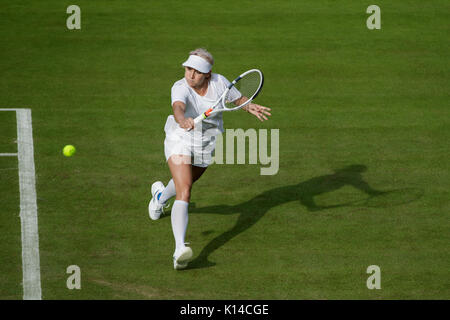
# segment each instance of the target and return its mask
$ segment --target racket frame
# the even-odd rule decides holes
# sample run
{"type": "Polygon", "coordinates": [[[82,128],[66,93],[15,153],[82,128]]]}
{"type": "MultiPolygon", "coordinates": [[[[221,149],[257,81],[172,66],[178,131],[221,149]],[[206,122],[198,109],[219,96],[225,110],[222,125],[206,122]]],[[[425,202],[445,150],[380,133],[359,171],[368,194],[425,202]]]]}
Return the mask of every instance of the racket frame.
{"type": "Polygon", "coordinates": [[[238,110],[242,108],[248,104],[257,97],[262,88],[264,81],[264,77],[262,72],[258,69],[250,69],[240,75],[230,83],[230,84],[218,100],[214,103],[212,107],[198,116],[194,120],[194,125],[196,125],[205,119],[211,116],[221,112],[238,110]],[[229,91],[244,77],[251,72],[255,72],[259,73],[261,79],[258,87],[254,94],[246,101],[242,104],[233,108],[227,108],[225,104],[225,99],[229,91]],[[222,109],[216,108],[221,104],[222,109]]]}

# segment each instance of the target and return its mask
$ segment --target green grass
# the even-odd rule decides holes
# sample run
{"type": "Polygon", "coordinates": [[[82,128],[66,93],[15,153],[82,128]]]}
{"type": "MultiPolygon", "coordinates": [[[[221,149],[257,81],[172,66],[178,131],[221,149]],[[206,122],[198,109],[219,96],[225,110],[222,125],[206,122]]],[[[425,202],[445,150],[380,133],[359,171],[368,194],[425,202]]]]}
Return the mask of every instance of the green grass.
{"type": "MultiPolygon", "coordinates": [[[[82,30],[66,30],[66,8],[73,2],[49,1],[33,4],[20,1],[4,3],[0,12],[0,108],[32,108],[37,186],[42,292],[44,299],[449,299],[449,248],[450,174],[448,160],[450,152],[449,57],[449,1],[380,1],[382,30],[366,29],[368,1],[230,1],[226,3],[198,1],[187,6],[178,1],[116,1],[78,1],[82,14],[82,30]],[[224,116],[226,128],[280,129],[280,169],[276,176],[260,176],[260,165],[212,165],[193,188],[187,237],[196,255],[190,269],[176,273],[172,268],[173,239],[169,217],[150,222],[147,213],[151,182],[161,179],[165,184],[171,177],[163,155],[164,123],[170,112],[170,86],[184,75],[180,65],[189,51],[201,45],[209,49],[217,60],[213,70],[230,78],[252,66],[263,69],[266,84],[257,102],[272,108],[271,121],[260,123],[242,112],[231,113],[224,116]],[[376,207],[354,204],[367,197],[367,185],[374,190],[401,190],[413,199],[397,205],[394,199],[376,207]],[[66,289],[66,267],[75,264],[81,268],[81,290],[66,289]],[[367,267],[374,264],[381,267],[381,290],[367,290],[367,267]],[[74,144],[78,151],[71,159],[61,155],[65,144],[74,144]],[[353,164],[366,167],[364,172],[335,173],[353,164]]],[[[0,299],[22,299],[17,158],[0,158],[1,196],[0,299]]],[[[0,153],[16,152],[14,113],[0,112],[0,153]]]]}

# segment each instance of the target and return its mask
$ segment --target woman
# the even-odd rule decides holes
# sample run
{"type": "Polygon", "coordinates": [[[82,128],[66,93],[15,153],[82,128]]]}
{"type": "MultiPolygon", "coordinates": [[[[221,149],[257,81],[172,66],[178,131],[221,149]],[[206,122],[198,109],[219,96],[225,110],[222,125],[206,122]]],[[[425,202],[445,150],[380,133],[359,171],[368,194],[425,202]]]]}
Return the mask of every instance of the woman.
{"type": "MultiPolygon", "coordinates": [[[[192,248],[185,246],[185,237],[188,221],[188,207],[190,199],[192,184],[201,177],[211,162],[215,139],[211,132],[222,133],[223,129],[222,113],[219,113],[204,120],[201,125],[201,133],[208,131],[208,135],[194,133],[194,118],[208,109],[221,95],[230,83],[224,76],[210,72],[215,60],[207,50],[200,48],[189,53],[189,57],[182,65],[185,69],[184,78],[175,82],[171,90],[171,98],[173,114],[168,117],[165,126],[166,137],[164,143],[165,155],[172,177],[165,187],[160,180],[152,184],[152,198],[149,204],[149,215],[152,220],[157,220],[163,212],[167,202],[171,197],[176,196],[171,212],[171,222],[176,245],[173,257],[174,269],[184,269],[193,255],[192,248]]],[[[268,120],[270,108],[251,103],[242,108],[247,112],[254,115],[261,121],[268,120]]]]}

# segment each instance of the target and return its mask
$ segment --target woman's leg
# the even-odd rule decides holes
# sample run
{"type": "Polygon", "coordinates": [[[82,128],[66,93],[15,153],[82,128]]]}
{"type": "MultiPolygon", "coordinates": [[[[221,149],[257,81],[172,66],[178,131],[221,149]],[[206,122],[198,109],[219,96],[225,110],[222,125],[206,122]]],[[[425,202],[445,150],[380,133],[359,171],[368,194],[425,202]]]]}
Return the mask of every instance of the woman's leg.
{"type": "MultiPolygon", "coordinates": [[[[176,189],[175,184],[173,178],[167,183],[167,185],[161,194],[161,195],[158,199],[158,200],[161,204],[165,204],[169,199],[176,195],[176,189]]],[[[205,167],[191,166],[192,174],[192,184],[200,178],[202,174],[206,171],[207,167],[205,167]]],[[[174,166],[173,160],[172,162],[171,166],[174,166]]]]}
{"type": "Polygon", "coordinates": [[[174,269],[181,269],[186,267],[188,262],[192,256],[192,250],[185,246],[185,238],[188,222],[188,209],[190,197],[190,193],[193,181],[192,167],[190,163],[190,157],[183,155],[172,155],[168,161],[169,166],[173,179],[176,190],[176,199],[173,204],[171,212],[171,219],[172,229],[175,241],[174,264],[174,269]]]}
{"type": "Polygon", "coordinates": [[[173,182],[175,186],[176,192],[176,200],[184,201],[189,203],[190,197],[190,193],[193,181],[192,166],[190,163],[190,157],[185,155],[172,155],[168,161],[169,168],[172,175],[173,182]]]}
{"type": "Polygon", "coordinates": [[[175,241],[174,264],[174,269],[182,269],[186,267],[188,262],[192,257],[193,253],[191,248],[185,246],[185,237],[188,224],[188,209],[190,198],[192,185],[207,169],[202,167],[192,166],[190,162],[190,156],[182,155],[172,155],[168,160],[168,164],[172,175],[172,180],[168,182],[168,186],[172,184],[175,186],[176,194],[176,198],[173,204],[171,212],[171,221],[172,229],[175,241]]]}
{"type": "Polygon", "coordinates": [[[207,167],[204,167],[192,166],[192,170],[193,182],[194,183],[202,176],[205,171],[206,171],[207,167]]]}

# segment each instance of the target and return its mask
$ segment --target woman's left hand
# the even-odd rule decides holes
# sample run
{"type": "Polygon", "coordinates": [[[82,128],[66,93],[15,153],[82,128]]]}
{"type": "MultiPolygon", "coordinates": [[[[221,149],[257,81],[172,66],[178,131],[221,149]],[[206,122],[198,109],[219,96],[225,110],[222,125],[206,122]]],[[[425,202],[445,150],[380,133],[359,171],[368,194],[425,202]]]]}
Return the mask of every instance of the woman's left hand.
{"type": "Polygon", "coordinates": [[[271,113],[269,112],[271,109],[267,107],[262,106],[257,104],[251,103],[250,103],[242,109],[252,114],[257,117],[260,121],[268,120],[269,119],[265,116],[271,116],[271,113]]]}

